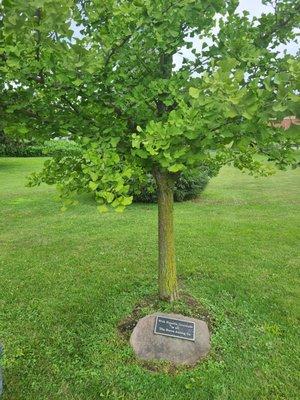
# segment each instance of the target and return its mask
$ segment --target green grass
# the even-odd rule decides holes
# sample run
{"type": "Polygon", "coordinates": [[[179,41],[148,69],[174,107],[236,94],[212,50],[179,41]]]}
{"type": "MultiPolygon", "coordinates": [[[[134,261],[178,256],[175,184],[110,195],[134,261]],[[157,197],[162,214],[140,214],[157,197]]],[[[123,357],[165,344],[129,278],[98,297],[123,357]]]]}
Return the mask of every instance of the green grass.
{"type": "Polygon", "coordinates": [[[119,399],[251,400],[298,399],[299,338],[299,249],[300,170],[279,173],[272,177],[255,179],[230,168],[223,169],[220,175],[212,181],[200,201],[176,204],[175,212],[178,270],[182,286],[209,310],[215,321],[212,337],[212,350],[209,357],[193,369],[181,370],[176,373],[150,372],[135,361],[131,347],[118,335],[117,324],[132,311],[135,304],[156,291],[156,205],[133,205],[124,213],[98,214],[90,199],[62,214],[59,203],[53,201],[55,190],[47,186],[31,189],[23,187],[26,175],[41,166],[42,159],[0,159],[0,340],[5,346],[5,372],[6,384],[4,400],[119,399]]]}

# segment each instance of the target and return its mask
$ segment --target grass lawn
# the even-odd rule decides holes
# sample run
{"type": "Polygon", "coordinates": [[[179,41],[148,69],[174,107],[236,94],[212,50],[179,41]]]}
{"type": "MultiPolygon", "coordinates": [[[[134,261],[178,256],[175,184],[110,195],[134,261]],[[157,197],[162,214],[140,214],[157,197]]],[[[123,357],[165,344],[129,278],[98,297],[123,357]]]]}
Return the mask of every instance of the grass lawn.
{"type": "MultiPolygon", "coordinates": [[[[55,189],[47,186],[31,189],[24,187],[25,176],[42,165],[42,159],[28,159],[0,158],[0,340],[5,346],[5,371],[6,385],[3,400],[68,400],[72,399],[181,400],[273,400],[299,398],[299,302],[300,177],[299,170],[278,173],[272,177],[255,179],[230,168],[223,169],[220,175],[211,182],[200,200],[175,205],[177,257],[181,286],[208,309],[213,318],[212,349],[209,357],[193,369],[180,369],[171,373],[149,371],[136,361],[128,344],[119,334],[116,326],[144,298],[156,292],[156,205],[133,205],[122,214],[114,213],[98,214],[92,202],[87,198],[78,206],[62,214],[59,203],[53,201],[55,189]]],[[[171,306],[160,305],[161,309],[189,311],[181,301],[171,306]]],[[[152,311],[145,305],[144,314],[152,311]]]]}

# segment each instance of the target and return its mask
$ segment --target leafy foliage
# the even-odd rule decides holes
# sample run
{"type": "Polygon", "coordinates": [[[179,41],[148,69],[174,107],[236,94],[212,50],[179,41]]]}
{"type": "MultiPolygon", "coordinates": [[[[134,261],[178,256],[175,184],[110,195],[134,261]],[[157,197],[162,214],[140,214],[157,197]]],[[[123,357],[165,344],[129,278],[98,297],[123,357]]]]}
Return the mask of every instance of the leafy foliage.
{"type": "Polygon", "coordinates": [[[0,110],[0,127],[5,133],[22,137],[31,136],[48,139],[67,135],[83,147],[83,154],[62,159],[55,157],[45,165],[53,175],[50,182],[57,182],[63,198],[87,189],[94,192],[100,210],[105,211],[108,204],[120,211],[131,202],[130,184],[157,169],[176,178],[183,171],[208,165],[218,169],[222,165],[229,164],[252,173],[269,173],[255,155],[264,153],[279,166],[284,167],[294,163],[293,148],[295,140],[268,122],[293,112],[298,103],[300,65],[295,57],[287,55],[278,58],[277,46],[295,38],[294,28],[299,22],[299,2],[294,0],[264,1],[274,7],[274,12],[252,18],[245,12],[242,16],[237,13],[238,0],[182,0],[178,1],[158,0],[119,1],[79,0],[43,0],[13,1],[6,0],[1,3],[0,32],[0,88],[3,100],[0,110]],[[173,66],[173,56],[185,48],[190,49],[191,57],[185,59],[179,69],[173,66]],[[201,38],[201,48],[193,48],[193,37],[201,38]]]}
{"type": "Polygon", "coordinates": [[[66,139],[62,140],[51,140],[47,141],[44,143],[43,154],[48,156],[57,157],[60,159],[64,158],[63,157],[80,155],[82,154],[82,150],[80,146],[76,142],[66,139]]]}

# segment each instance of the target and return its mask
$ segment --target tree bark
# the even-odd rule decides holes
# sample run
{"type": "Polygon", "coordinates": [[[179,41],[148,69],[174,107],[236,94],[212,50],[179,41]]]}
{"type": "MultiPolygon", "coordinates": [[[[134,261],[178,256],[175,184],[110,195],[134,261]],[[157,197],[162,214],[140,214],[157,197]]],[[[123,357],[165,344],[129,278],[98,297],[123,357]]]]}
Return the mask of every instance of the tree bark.
{"type": "Polygon", "coordinates": [[[154,174],[158,190],[158,248],[159,252],[158,263],[158,276],[159,296],[161,300],[175,301],[178,297],[178,292],[176,268],[175,253],[174,231],[173,224],[173,197],[175,180],[173,175],[165,171],[156,170],[154,174]]]}

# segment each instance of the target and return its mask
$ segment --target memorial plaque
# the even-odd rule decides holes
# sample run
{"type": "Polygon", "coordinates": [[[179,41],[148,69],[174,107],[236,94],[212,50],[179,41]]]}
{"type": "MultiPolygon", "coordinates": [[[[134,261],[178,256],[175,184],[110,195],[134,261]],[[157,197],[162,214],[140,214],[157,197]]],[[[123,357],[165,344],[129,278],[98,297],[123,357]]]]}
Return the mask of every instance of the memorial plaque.
{"type": "Polygon", "coordinates": [[[168,336],[192,341],[195,341],[195,324],[194,322],[161,316],[156,316],[155,322],[154,333],[156,334],[168,336]]]}

